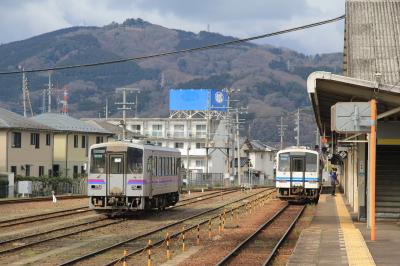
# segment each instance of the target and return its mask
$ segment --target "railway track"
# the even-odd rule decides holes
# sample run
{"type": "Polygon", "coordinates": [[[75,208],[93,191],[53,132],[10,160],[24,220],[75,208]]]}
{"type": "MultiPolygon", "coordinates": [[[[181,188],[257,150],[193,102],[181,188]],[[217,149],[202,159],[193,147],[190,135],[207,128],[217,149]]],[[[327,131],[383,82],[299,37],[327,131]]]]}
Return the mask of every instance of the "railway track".
{"type": "MultiPolygon", "coordinates": [[[[51,201],[52,199],[52,197],[50,196],[48,197],[44,197],[24,198],[12,199],[4,200],[0,200],[0,205],[9,204],[13,204],[18,203],[16,204],[23,203],[32,202],[51,201]]],[[[59,200],[63,200],[67,199],[67,200],[71,199],[75,199],[88,198],[88,196],[86,195],[75,195],[67,196],[69,195],[65,195],[63,196],[57,196],[58,201],[59,200]]]]}
{"type": "MultiPolygon", "coordinates": [[[[222,205],[190,216],[168,224],[146,232],[128,239],[119,242],[94,251],[65,262],[59,265],[62,266],[80,264],[84,265],[94,263],[89,261],[91,258],[96,259],[97,256],[103,256],[106,258],[114,253],[122,254],[122,250],[135,248],[135,250],[127,254],[125,259],[141,253],[148,247],[146,245],[148,237],[157,238],[158,240],[153,243],[153,247],[162,244],[165,240],[163,232],[167,229],[171,230],[175,228],[175,233],[171,234],[171,238],[177,237],[183,232],[187,232],[194,229],[198,226],[206,224],[213,219],[217,219],[221,215],[215,213],[229,206],[239,203],[242,203],[231,209],[235,210],[245,205],[244,201],[254,197],[256,198],[262,194],[267,197],[274,193],[275,189],[266,189],[262,191],[222,205]],[[185,229],[180,231],[181,225],[185,225],[185,229]]],[[[104,264],[107,265],[114,265],[121,261],[123,257],[121,257],[104,264]]],[[[98,264],[96,261],[94,264],[98,264]]]]}
{"type": "MultiPolygon", "coordinates": [[[[127,219],[111,220],[108,218],[102,217],[102,218],[94,220],[66,226],[53,229],[38,233],[22,236],[0,241],[0,256],[20,250],[26,248],[41,244],[42,243],[75,235],[100,228],[102,228],[124,222],[127,219]]],[[[220,196],[222,194],[219,192],[217,193],[212,193],[212,195],[209,194],[188,199],[182,204],[168,208],[171,209],[185,206],[220,196]]],[[[237,190],[230,190],[222,193],[224,195],[232,193],[237,192],[237,190]]],[[[35,218],[30,216],[24,218],[35,218]]],[[[29,223],[29,221],[25,221],[22,223],[29,223]]],[[[46,219],[42,217],[39,219],[46,219]]]]}
{"type": "Polygon", "coordinates": [[[50,219],[63,217],[71,215],[80,214],[82,213],[92,211],[87,207],[79,207],[75,208],[63,210],[53,212],[27,216],[5,220],[0,221],[0,228],[2,228],[14,226],[23,224],[30,223],[47,220],[50,219]]]}
{"type": "Polygon", "coordinates": [[[218,266],[229,265],[242,265],[246,264],[259,265],[271,265],[272,262],[279,248],[288,236],[303,212],[306,206],[299,206],[287,204],[280,209],[270,218],[257,228],[257,230],[240,243],[228,254],[217,263],[218,266]]]}
{"type": "MultiPolygon", "coordinates": [[[[47,220],[50,219],[63,217],[93,211],[86,207],[78,207],[76,208],[62,210],[53,212],[27,216],[5,220],[0,221],[0,228],[10,227],[13,226],[30,223],[47,220]]],[[[210,198],[216,197],[220,195],[224,195],[232,193],[238,190],[223,190],[222,193],[219,191],[205,194],[205,195],[180,200],[176,206],[169,207],[169,209],[175,208],[191,204],[195,202],[206,200],[210,198]]]]}

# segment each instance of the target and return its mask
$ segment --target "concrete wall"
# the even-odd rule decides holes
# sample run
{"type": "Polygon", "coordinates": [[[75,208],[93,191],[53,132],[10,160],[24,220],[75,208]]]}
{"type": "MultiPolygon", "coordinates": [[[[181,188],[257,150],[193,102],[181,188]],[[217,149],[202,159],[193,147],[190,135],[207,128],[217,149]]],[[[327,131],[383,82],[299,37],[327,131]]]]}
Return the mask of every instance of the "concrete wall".
{"type": "Polygon", "coordinates": [[[54,158],[54,164],[59,165],[60,169],[61,175],[73,176],[73,172],[74,166],[78,166],[78,174],[84,173],[85,171],[82,172],[82,167],[87,167],[88,157],[88,152],[91,145],[96,144],[96,137],[103,137],[103,141],[107,143],[107,137],[104,135],[92,133],[87,134],[85,133],[60,133],[55,135],[54,158]],[[87,137],[86,144],[84,148],[82,148],[82,135],[87,137]],[[78,146],[74,148],[74,136],[78,136],[78,146]]]}
{"type": "Polygon", "coordinates": [[[8,147],[7,142],[7,131],[3,130],[1,131],[0,132],[0,148],[1,146],[0,153],[0,172],[8,172],[7,165],[7,148],[5,147],[8,147]]]}
{"type": "Polygon", "coordinates": [[[9,141],[7,147],[8,153],[7,155],[8,159],[7,172],[11,172],[11,166],[16,166],[17,171],[17,175],[25,176],[26,165],[30,165],[30,176],[39,176],[39,166],[44,166],[44,175],[48,175],[48,170],[52,169],[53,155],[53,134],[46,132],[33,132],[40,134],[40,145],[37,150],[33,144],[32,146],[30,140],[32,132],[28,131],[14,131],[17,132],[21,132],[21,148],[15,148],[11,147],[12,131],[9,131],[7,135],[9,141]],[[51,141],[50,145],[46,145],[46,134],[50,134],[51,141]]]}

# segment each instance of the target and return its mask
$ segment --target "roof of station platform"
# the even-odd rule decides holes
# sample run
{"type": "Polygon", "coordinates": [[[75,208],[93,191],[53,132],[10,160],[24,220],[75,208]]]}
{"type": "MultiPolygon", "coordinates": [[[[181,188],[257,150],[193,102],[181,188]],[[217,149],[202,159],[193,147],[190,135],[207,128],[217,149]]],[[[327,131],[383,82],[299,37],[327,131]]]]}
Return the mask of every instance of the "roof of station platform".
{"type": "MultiPolygon", "coordinates": [[[[381,84],[378,87],[376,82],[358,79],[340,75],[333,74],[329,72],[317,71],[309,75],[307,82],[307,88],[320,132],[325,132],[326,134],[330,134],[331,122],[331,107],[338,102],[365,102],[371,100],[372,98],[376,98],[378,102],[378,114],[385,112],[400,106],[400,86],[396,86],[381,84]]],[[[400,120],[400,118],[395,115],[390,119],[400,120]]]]}

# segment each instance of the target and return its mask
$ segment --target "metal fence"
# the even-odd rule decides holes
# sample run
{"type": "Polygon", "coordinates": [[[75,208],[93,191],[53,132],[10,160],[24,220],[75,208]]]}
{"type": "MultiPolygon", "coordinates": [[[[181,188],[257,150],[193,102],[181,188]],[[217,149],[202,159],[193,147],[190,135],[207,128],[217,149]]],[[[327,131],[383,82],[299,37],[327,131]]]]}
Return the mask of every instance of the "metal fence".
{"type": "MultiPolygon", "coordinates": [[[[55,191],[55,195],[80,194],[87,194],[87,182],[86,178],[80,178],[78,179],[74,179],[70,182],[57,182],[45,183],[38,181],[32,181],[32,194],[23,196],[35,197],[44,196],[48,196],[52,195],[52,191],[55,191]]],[[[15,186],[1,185],[0,188],[0,198],[9,198],[20,197],[23,195],[18,192],[18,182],[16,182],[15,186]]]]}
{"type": "MultiPolygon", "coordinates": [[[[224,173],[190,173],[187,178],[185,172],[183,179],[183,186],[189,188],[224,188],[235,187],[239,186],[238,177],[236,176],[228,177],[228,179],[224,173]]],[[[264,186],[274,186],[275,184],[274,180],[267,177],[262,176],[250,175],[246,175],[241,176],[241,186],[249,187],[264,186]]]]}

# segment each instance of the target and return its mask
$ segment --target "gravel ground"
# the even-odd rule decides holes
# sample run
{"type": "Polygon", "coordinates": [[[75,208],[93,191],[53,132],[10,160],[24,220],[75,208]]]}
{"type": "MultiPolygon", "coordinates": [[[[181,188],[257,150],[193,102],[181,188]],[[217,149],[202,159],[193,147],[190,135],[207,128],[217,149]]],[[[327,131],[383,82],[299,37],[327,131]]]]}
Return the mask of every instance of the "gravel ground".
{"type": "MultiPolygon", "coordinates": [[[[242,192],[229,194],[224,196],[223,200],[218,197],[191,205],[160,213],[156,212],[137,213],[121,224],[109,226],[66,238],[49,242],[32,248],[25,249],[7,256],[0,257],[0,260],[5,263],[21,260],[23,258],[36,265],[53,265],[72,258],[120,241],[142,233],[149,230],[193,214],[200,212],[227,201],[237,199],[240,195],[244,196],[242,192]]],[[[122,251],[117,249],[104,257],[84,265],[95,265],[110,258],[121,256],[122,251]]],[[[202,193],[193,193],[189,197],[194,197],[202,193]]],[[[188,198],[189,195],[186,194],[183,198],[188,198]]],[[[34,204],[43,204],[41,202],[34,204]]],[[[205,192],[203,195],[209,194],[205,192]]]]}
{"type": "MultiPolygon", "coordinates": [[[[83,198],[81,199],[62,199],[57,201],[57,203],[54,203],[50,200],[47,201],[33,202],[4,204],[0,205],[0,212],[1,214],[0,221],[5,220],[23,217],[25,216],[41,214],[80,207],[87,207],[89,202],[87,198],[83,198]]],[[[214,191],[205,191],[204,193],[200,192],[191,192],[191,194],[185,193],[180,195],[180,199],[187,199],[196,197],[201,195],[205,195],[216,192],[214,191]]]]}
{"type": "Polygon", "coordinates": [[[255,212],[249,213],[248,211],[241,214],[238,221],[228,222],[226,228],[222,234],[214,236],[211,240],[206,240],[199,252],[196,253],[178,264],[181,266],[198,265],[214,265],[242,241],[257,229],[264,221],[270,217],[286,203],[278,200],[271,200],[263,207],[258,207],[255,212]]]}
{"type": "Polygon", "coordinates": [[[304,211],[301,217],[284,243],[279,250],[279,252],[271,265],[278,266],[285,266],[294,249],[301,232],[310,225],[314,216],[316,208],[315,205],[308,205],[304,211]]]}

